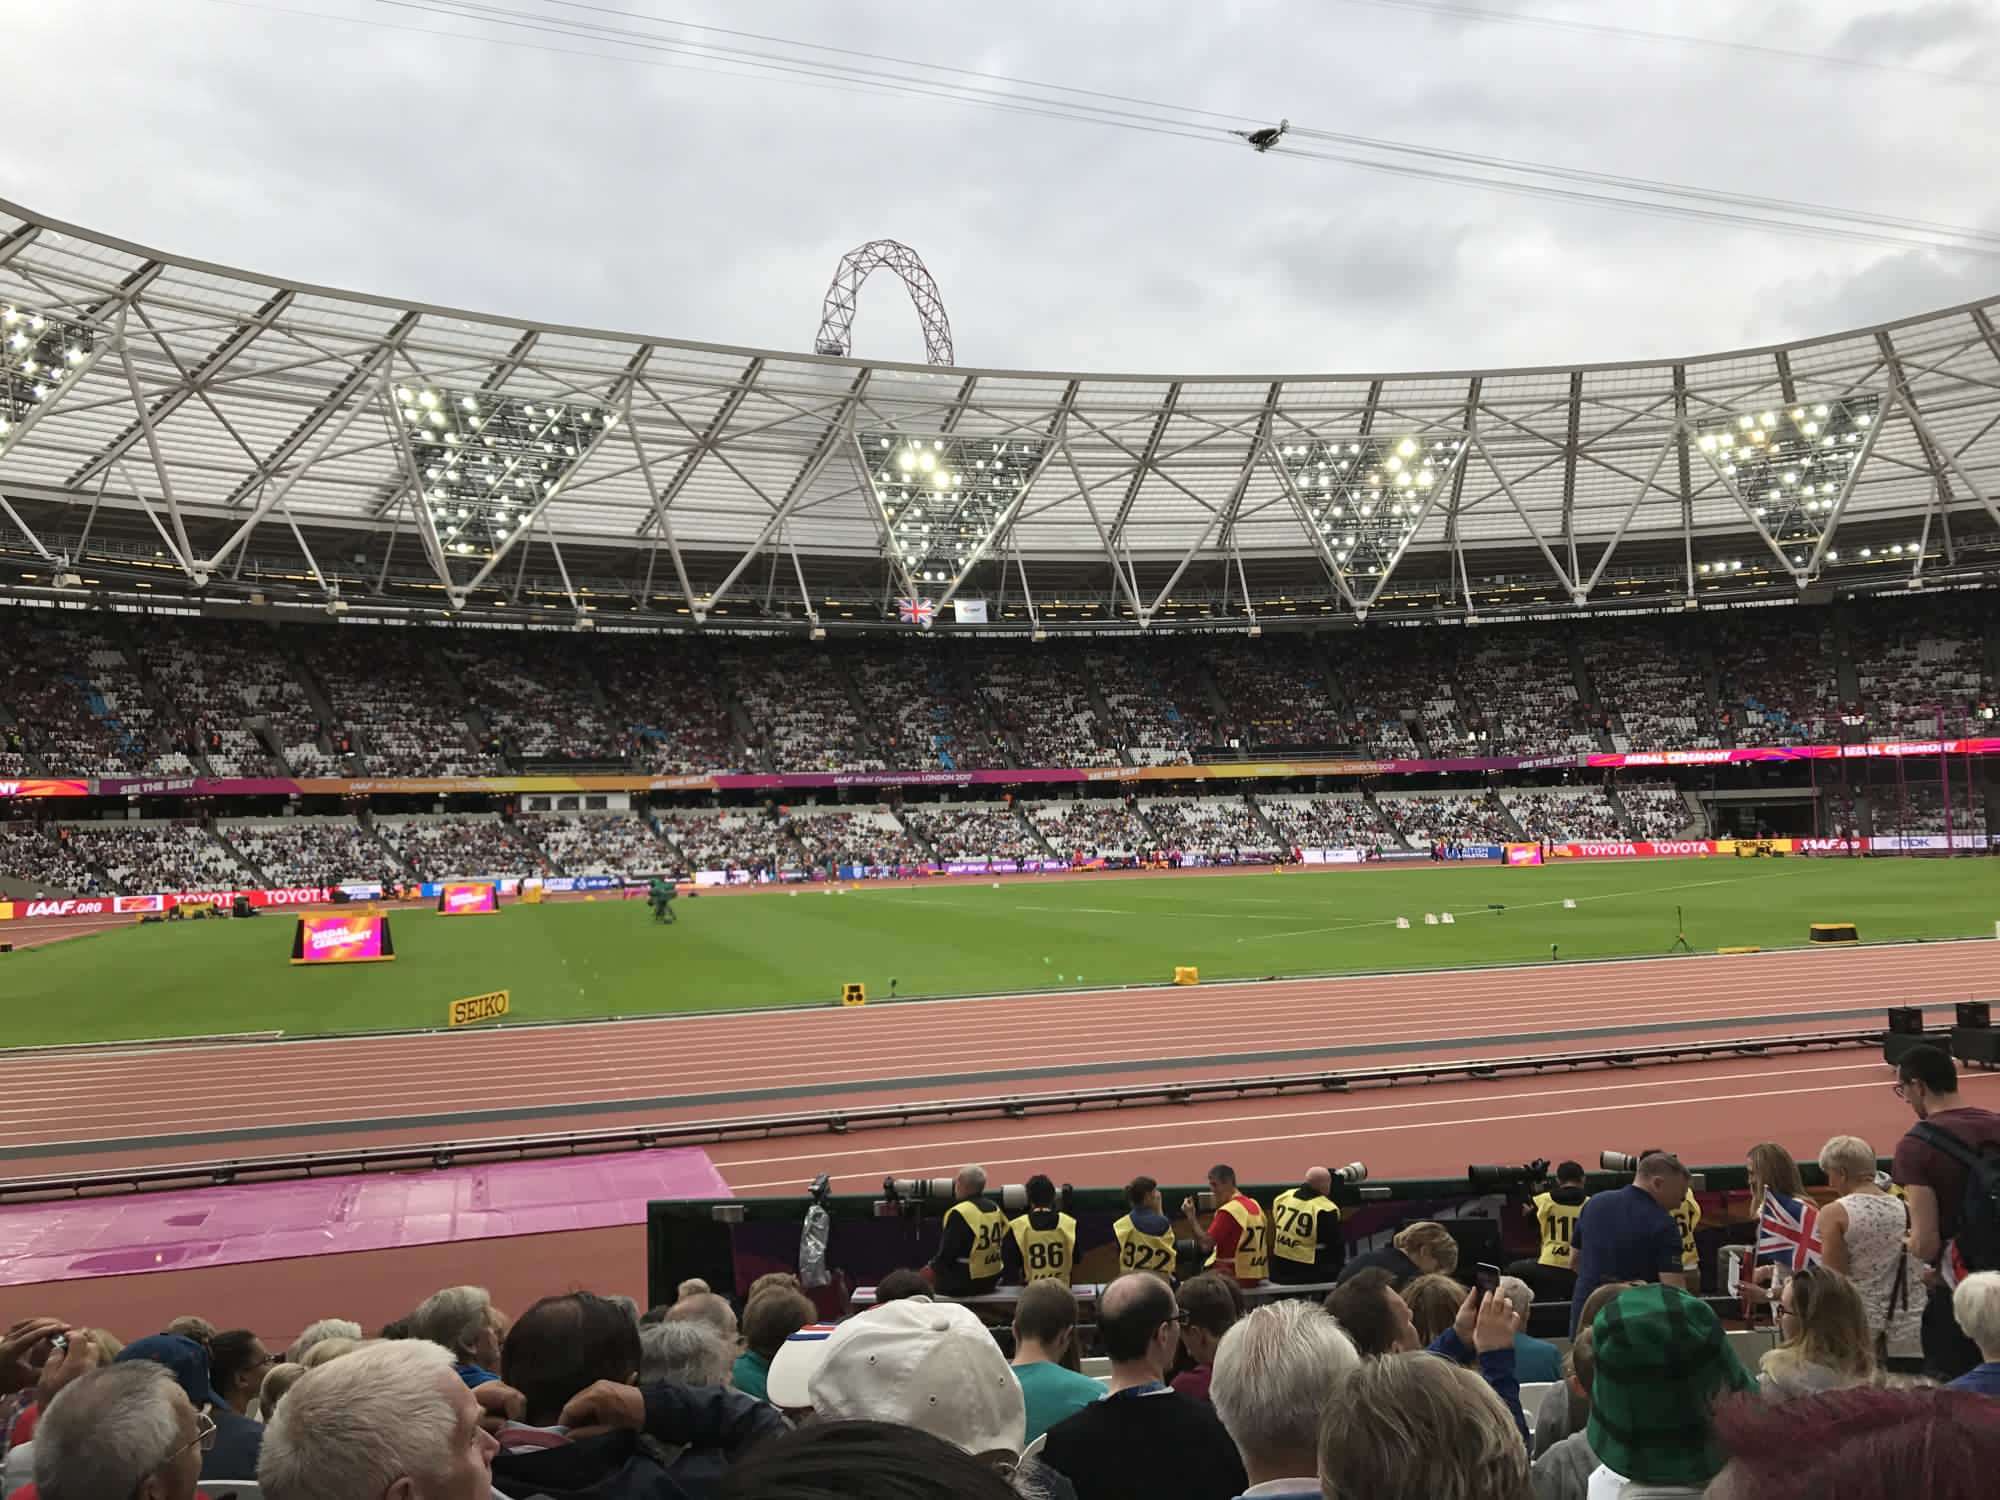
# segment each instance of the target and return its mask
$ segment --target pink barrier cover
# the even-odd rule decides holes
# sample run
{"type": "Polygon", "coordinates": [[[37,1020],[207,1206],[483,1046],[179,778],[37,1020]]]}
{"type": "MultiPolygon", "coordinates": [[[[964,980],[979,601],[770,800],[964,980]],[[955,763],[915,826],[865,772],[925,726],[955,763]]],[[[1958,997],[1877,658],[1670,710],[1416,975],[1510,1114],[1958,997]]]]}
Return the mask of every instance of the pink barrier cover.
{"type": "Polygon", "coordinates": [[[729,1197],[732,1190],[700,1148],[661,1148],[639,1152],[406,1173],[336,1176],[289,1182],[220,1186],[122,1197],[0,1207],[0,1285],[16,1285],[533,1234],[644,1224],[648,1199],[729,1197]]]}

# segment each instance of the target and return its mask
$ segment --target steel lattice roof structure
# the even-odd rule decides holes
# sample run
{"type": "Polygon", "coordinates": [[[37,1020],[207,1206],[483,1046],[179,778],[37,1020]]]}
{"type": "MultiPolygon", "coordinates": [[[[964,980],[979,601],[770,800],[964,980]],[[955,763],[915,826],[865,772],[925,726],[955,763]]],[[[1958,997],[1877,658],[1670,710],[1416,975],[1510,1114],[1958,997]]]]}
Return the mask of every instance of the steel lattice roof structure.
{"type": "Polygon", "coordinates": [[[640,623],[877,621],[898,595],[989,598],[995,622],[1147,625],[1265,618],[1729,601],[1989,572],[2000,553],[2000,300],[1783,346],[1665,362],[1390,375],[1139,376],[940,367],[747,349],[544,325],[328,290],[162,254],[0,204],[0,588],[21,597],[66,584],[133,598],[284,601],[383,611],[621,611],[640,623]]]}

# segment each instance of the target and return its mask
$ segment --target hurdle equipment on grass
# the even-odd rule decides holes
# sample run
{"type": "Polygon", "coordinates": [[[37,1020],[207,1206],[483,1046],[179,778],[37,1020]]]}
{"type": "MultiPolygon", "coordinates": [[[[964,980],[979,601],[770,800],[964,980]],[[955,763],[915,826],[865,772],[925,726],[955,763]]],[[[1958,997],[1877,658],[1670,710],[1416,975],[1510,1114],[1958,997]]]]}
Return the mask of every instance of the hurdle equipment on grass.
{"type": "Polygon", "coordinates": [[[448,1011],[447,1026],[453,1028],[491,1019],[508,1014],[510,1010],[510,990],[502,990],[451,1001],[448,1011]]]}
{"type": "Polygon", "coordinates": [[[1809,930],[1809,941],[1817,943],[1847,943],[1858,942],[1858,930],[1853,922],[1811,923],[1809,930]]]}
{"type": "Polygon", "coordinates": [[[1439,925],[1439,919],[1437,914],[1427,912],[1424,916],[1424,925],[1429,926],[1439,925]]]}
{"type": "Polygon", "coordinates": [[[1410,920],[1406,917],[1400,916],[1395,919],[1395,925],[1398,930],[1409,930],[1411,926],[1410,920]]]}
{"type": "Polygon", "coordinates": [[[1455,925],[1455,916],[1448,911],[1441,914],[1439,919],[1441,925],[1455,925]]]}
{"type": "Polygon", "coordinates": [[[1199,974],[1198,967],[1192,966],[1176,966],[1174,970],[1173,983],[1177,985],[1194,985],[1199,983],[1199,974]]]}
{"type": "Polygon", "coordinates": [[[865,984],[858,982],[847,982],[842,985],[840,1003],[844,1007],[858,1007],[866,1004],[866,995],[865,984]]]}

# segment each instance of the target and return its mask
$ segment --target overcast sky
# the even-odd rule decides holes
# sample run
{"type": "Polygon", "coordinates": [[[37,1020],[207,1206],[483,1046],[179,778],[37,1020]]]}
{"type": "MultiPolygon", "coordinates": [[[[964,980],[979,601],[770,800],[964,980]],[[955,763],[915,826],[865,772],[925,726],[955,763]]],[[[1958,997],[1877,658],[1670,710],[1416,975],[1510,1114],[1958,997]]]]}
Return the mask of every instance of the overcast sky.
{"type": "MultiPolygon", "coordinates": [[[[936,99],[745,76],[633,49],[445,18],[381,0],[46,0],[7,7],[7,136],[0,143],[0,198],[174,253],[357,290],[556,322],[781,349],[809,349],[826,283],[843,251],[875,237],[914,245],[940,282],[964,365],[1192,372],[1439,369],[1690,354],[1835,330],[1995,292],[2000,259],[1784,236],[1422,182],[1217,142],[1050,120],[936,99]],[[601,61],[536,48],[624,52],[601,61]]],[[[1504,0],[1504,9],[1872,60],[1883,70],[1415,11],[1370,0],[890,4],[862,0],[600,0],[625,18],[551,0],[488,0],[507,9],[692,39],[638,17],[692,20],[1297,125],[1994,229],[1992,142],[2000,122],[2000,8],[1983,1],[1504,0]]],[[[921,360],[917,322],[897,285],[879,276],[861,301],[856,354],[921,360]]]]}

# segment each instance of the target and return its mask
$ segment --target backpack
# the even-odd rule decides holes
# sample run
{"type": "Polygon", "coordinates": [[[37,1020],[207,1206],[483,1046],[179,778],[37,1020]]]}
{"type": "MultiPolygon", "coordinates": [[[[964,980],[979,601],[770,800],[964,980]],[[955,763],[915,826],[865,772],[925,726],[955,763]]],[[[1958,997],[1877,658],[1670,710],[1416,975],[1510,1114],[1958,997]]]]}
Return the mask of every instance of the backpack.
{"type": "Polygon", "coordinates": [[[1967,1175],[1958,1216],[1947,1237],[1966,1269],[1974,1271],[2000,1271],[2000,1144],[1989,1143],[1975,1150],[1950,1132],[1925,1121],[1912,1126],[1913,1136],[1963,1166],[1967,1175]]]}

